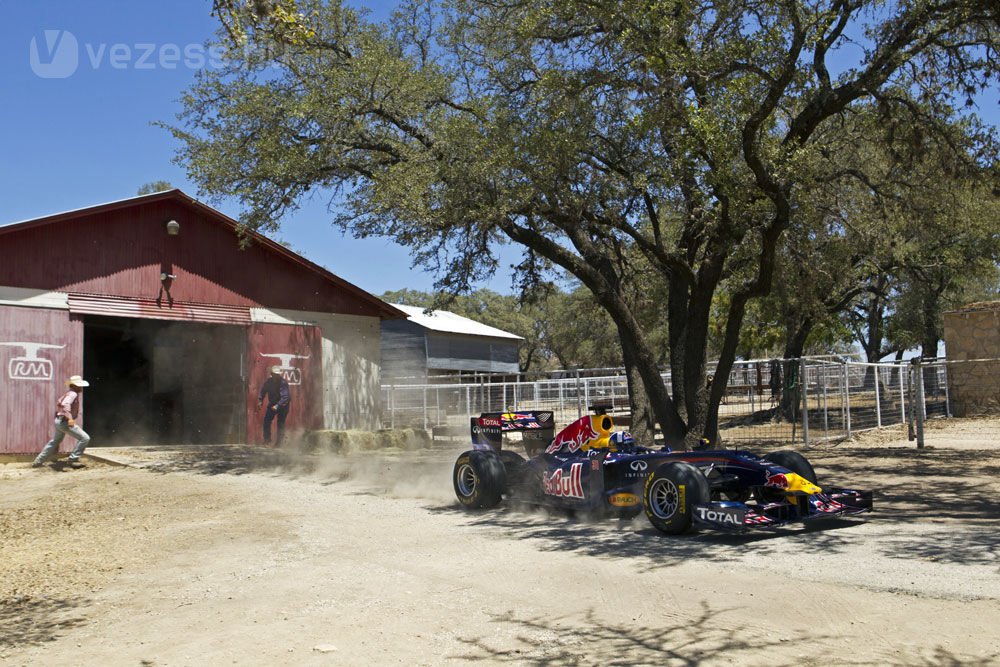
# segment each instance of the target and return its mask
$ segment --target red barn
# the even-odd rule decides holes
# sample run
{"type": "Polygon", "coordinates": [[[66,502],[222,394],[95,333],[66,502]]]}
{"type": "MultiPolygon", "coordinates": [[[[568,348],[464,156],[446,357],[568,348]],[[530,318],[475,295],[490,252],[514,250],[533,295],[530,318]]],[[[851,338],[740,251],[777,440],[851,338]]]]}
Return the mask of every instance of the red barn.
{"type": "Polygon", "coordinates": [[[92,384],[84,393],[80,422],[92,437],[92,445],[216,443],[254,443],[262,441],[257,393],[271,366],[279,365],[292,390],[288,429],[376,428],[379,397],[380,321],[405,317],[404,313],[262,235],[239,230],[239,223],[176,189],[0,227],[0,449],[0,453],[36,453],[49,438],[55,402],[67,377],[80,373],[92,384]]]}

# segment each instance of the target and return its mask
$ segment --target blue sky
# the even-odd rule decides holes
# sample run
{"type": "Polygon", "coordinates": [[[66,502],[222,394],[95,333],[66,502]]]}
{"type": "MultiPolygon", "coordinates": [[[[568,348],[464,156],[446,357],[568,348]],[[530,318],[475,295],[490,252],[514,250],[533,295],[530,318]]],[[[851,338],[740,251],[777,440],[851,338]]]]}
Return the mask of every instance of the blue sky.
{"type": "MultiPolygon", "coordinates": [[[[187,180],[184,170],[171,162],[177,145],[171,134],[150,124],[154,120],[174,122],[182,92],[192,83],[197,65],[212,58],[199,49],[217,28],[209,0],[145,0],[92,2],[87,0],[0,0],[0,85],[5,94],[0,110],[0,225],[133,196],[141,184],[162,179],[197,197],[197,187],[187,180]]],[[[343,278],[374,294],[401,288],[432,290],[433,277],[412,266],[406,250],[384,239],[354,240],[331,227],[324,203],[317,200],[285,220],[276,238],[343,278]]],[[[482,287],[510,293],[510,275],[502,275],[482,287]]],[[[233,201],[216,206],[236,218],[241,208],[233,201]]],[[[385,12],[391,1],[371,4],[374,12],[385,12]]]]}

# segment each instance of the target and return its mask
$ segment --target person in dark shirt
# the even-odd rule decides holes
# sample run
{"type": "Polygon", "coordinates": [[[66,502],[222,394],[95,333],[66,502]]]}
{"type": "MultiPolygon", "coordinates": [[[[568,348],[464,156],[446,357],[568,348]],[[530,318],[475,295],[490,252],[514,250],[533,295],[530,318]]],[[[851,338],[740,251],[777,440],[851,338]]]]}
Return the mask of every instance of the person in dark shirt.
{"type": "Polygon", "coordinates": [[[281,366],[271,366],[271,373],[260,389],[258,399],[258,407],[263,407],[265,395],[269,401],[263,416],[263,436],[265,444],[270,444],[271,438],[271,424],[277,417],[277,429],[275,445],[280,445],[284,436],[284,428],[290,405],[290,394],[289,385],[282,375],[281,366]]]}

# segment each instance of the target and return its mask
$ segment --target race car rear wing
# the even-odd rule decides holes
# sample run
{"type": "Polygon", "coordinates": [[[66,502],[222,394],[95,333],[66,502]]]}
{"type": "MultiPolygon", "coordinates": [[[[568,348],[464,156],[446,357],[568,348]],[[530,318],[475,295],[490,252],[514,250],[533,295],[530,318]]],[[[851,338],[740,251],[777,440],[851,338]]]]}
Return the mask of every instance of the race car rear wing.
{"type": "Polygon", "coordinates": [[[486,412],[477,417],[470,418],[470,424],[473,447],[479,449],[492,449],[499,452],[502,448],[503,434],[507,432],[521,432],[525,450],[530,455],[545,448],[553,440],[555,429],[554,416],[551,411],[523,411],[519,412],[486,412]]]}

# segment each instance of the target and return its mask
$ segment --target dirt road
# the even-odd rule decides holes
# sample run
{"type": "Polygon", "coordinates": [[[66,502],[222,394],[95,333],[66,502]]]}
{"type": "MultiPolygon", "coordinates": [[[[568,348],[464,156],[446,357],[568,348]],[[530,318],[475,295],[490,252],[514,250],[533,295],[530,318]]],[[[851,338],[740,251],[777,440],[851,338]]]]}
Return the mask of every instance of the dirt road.
{"type": "Polygon", "coordinates": [[[1000,654],[1000,577],[998,573],[1000,449],[916,449],[886,438],[809,451],[821,481],[827,479],[876,488],[879,512],[866,522],[839,522],[817,529],[734,537],[703,532],[680,538],[661,538],[644,520],[590,522],[557,515],[500,510],[472,514],[458,509],[451,490],[451,464],[462,445],[415,453],[299,459],[248,450],[132,451],[132,468],[92,463],[83,471],[31,470],[26,463],[0,464],[0,663],[15,665],[383,665],[494,664],[531,665],[880,665],[998,664],[1000,654]]]}

